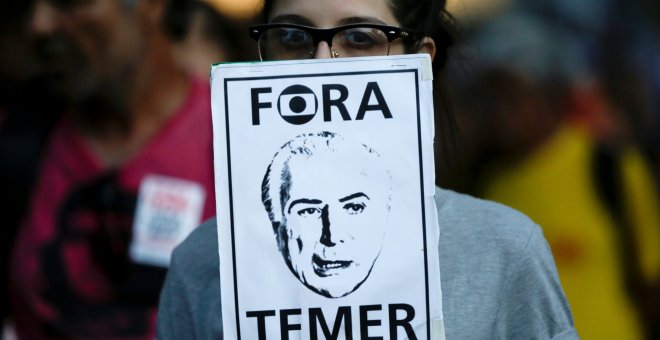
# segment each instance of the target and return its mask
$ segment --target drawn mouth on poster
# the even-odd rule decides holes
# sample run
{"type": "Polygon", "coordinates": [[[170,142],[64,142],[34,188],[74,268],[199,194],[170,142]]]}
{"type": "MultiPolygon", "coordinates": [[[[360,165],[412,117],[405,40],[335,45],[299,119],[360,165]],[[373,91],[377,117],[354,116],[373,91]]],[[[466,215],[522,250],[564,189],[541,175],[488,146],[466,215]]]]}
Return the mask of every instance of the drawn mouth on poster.
{"type": "Polygon", "coordinates": [[[322,259],[317,255],[315,254],[312,259],[313,264],[314,268],[314,272],[319,276],[324,277],[335,275],[340,275],[341,271],[347,268],[354,263],[351,261],[327,261],[322,259]]]}

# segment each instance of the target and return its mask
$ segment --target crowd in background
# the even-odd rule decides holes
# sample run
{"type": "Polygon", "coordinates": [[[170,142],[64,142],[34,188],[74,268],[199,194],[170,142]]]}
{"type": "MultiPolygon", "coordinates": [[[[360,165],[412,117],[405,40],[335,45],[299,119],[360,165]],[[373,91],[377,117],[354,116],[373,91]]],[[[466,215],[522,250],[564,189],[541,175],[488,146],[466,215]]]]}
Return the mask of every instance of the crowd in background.
{"type": "MultiPolygon", "coordinates": [[[[258,59],[246,29],[258,11],[258,3],[251,2],[247,12],[231,12],[218,0],[6,0],[0,4],[0,202],[2,211],[2,290],[1,309],[6,328],[16,328],[19,335],[60,337],[74,330],[84,337],[99,332],[126,338],[150,338],[164,269],[132,264],[127,255],[138,185],[151,172],[197,181],[207,188],[205,218],[214,215],[208,89],[209,65],[216,62],[258,59]]],[[[454,116],[436,118],[437,143],[451,143],[447,148],[436,147],[436,182],[443,187],[503,203],[522,211],[541,226],[552,249],[579,335],[585,339],[660,339],[660,4],[651,0],[517,0],[482,2],[455,0],[453,4],[459,43],[436,91],[450,93],[451,102],[436,102],[436,108],[450,108],[454,116]]]]}
{"type": "Polygon", "coordinates": [[[619,339],[658,338],[660,331],[660,27],[659,5],[651,1],[527,1],[509,1],[485,15],[470,17],[470,9],[465,9],[460,24],[462,46],[455,51],[454,64],[441,83],[452,96],[459,134],[457,145],[447,163],[437,154],[437,180],[441,185],[506,204],[524,212],[541,225],[554,254],[561,280],[573,312],[578,333],[585,339],[615,338],[619,339]]]}

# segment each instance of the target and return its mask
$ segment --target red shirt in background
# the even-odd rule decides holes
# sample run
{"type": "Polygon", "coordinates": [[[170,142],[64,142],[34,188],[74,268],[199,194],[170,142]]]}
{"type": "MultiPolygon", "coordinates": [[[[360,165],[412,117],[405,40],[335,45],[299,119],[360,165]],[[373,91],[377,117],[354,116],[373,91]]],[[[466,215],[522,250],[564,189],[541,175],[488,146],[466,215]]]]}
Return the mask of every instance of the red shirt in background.
{"type": "Polygon", "coordinates": [[[41,172],[26,221],[18,235],[11,260],[10,284],[13,321],[19,338],[93,338],[152,339],[155,334],[155,321],[158,296],[166,269],[133,263],[127,256],[138,188],[146,175],[162,175],[197,182],[206,189],[202,220],[215,215],[213,175],[212,128],[210,108],[210,90],[208,84],[194,79],[185,102],[140,152],[118,169],[106,169],[65,119],[54,131],[42,163],[41,172]]]}

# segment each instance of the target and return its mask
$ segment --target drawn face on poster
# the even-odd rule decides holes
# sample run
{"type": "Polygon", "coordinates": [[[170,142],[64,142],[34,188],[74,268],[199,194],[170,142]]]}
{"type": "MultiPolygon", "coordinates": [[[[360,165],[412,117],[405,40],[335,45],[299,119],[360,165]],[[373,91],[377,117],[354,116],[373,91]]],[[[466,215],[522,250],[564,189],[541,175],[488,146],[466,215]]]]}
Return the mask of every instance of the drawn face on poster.
{"type": "Polygon", "coordinates": [[[329,298],[343,297],[358,289],[368,277],[380,253],[387,228],[390,205],[391,177],[378,152],[363,144],[347,140],[331,131],[311,134],[301,135],[287,142],[275,155],[266,172],[262,186],[262,200],[272,223],[279,249],[287,265],[296,278],[312,291],[329,298]]]}

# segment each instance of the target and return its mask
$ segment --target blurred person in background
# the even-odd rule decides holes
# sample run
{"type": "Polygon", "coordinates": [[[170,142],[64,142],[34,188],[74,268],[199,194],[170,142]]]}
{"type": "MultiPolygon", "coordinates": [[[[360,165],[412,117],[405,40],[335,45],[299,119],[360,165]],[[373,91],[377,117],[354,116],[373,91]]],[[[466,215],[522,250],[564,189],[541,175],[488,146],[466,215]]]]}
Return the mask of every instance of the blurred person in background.
{"type": "Polygon", "coordinates": [[[656,18],[658,5],[652,7],[645,1],[631,1],[614,0],[608,18],[603,35],[598,37],[602,51],[598,69],[602,85],[602,92],[612,117],[614,128],[604,130],[600,136],[595,160],[601,198],[608,208],[615,222],[623,274],[624,290],[636,309],[645,337],[651,339],[660,339],[660,246],[660,198],[660,97],[660,32],[656,18]],[[638,148],[637,162],[631,155],[631,148],[638,148]]]}
{"type": "Polygon", "coordinates": [[[248,28],[252,18],[237,18],[231,17],[221,11],[216,5],[217,0],[172,0],[172,5],[167,19],[170,23],[171,36],[175,38],[174,51],[176,60],[189,72],[201,78],[208,78],[210,73],[210,66],[214,63],[228,61],[246,61],[256,53],[252,43],[245,37],[244,33],[248,28]]]}
{"type": "MultiPolygon", "coordinates": [[[[200,209],[202,220],[215,214],[213,181],[210,100],[208,79],[199,79],[179,64],[173,52],[171,17],[175,0],[89,0],[81,1],[35,0],[29,13],[31,37],[34,41],[48,91],[66,99],[65,112],[54,128],[40,166],[38,179],[31,200],[30,208],[14,244],[10,270],[11,316],[18,338],[102,338],[145,339],[154,337],[156,304],[166,268],[139,262],[129,255],[128,249],[134,234],[136,207],[140,187],[148,176],[156,175],[201,186],[206,194],[200,209]]],[[[184,217],[170,214],[161,216],[163,221],[184,217]]],[[[41,101],[40,93],[32,93],[32,100],[41,101]]]]}
{"type": "MultiPolygon", "coordinates": [[[[60,110],[58,100],[44,88],[44,84],[39,77],[39,66],[32,47],[27,38],[26,23],[31,3],[21,0],[5,0],[0,3],[0,189],[0,212],[3,218],[0,237],[0,273],[3,278],[8,277],[9,256],[12,244],[21,219],[28,204],[28,200],[35,177],[39,156],[51,127],[60,110]]],[[[8,312],[7,279],[0,281],[0,311],[4,322],[8,312]]]]}
{"type": "MultiPolygon", "coordinates": [[[[613,84],[619,84],[619,93],[625,94],[624,98],[637,99],[632,101],[635,105],[623,105],[629,111],[635,107],[641,107],[641,112],[636,129],[637,137],[654,166],[656,183],[659,192],[660,190],[660,2],[647,0],[639,0],[626,7],[626,3],[620,5],[630,14],[626,16],[625,24],[630,29],[618,33],[619,42],[628,42],[628,46],[624,46],[613,55],[610,71],[618,70],[615,64],[618,60],[622,60],[626,63],[627,69],[633,72],[633,76],[642,85],[634,89],[639,89],[641,93],[636,93],[625,87],[625,83],[621,77],[609,77],[613,84]],[[630,53],[625,52],[631,49],[630,53]]],[[[615,33],[618,26],[616,21],[612,20],[610,28],[615,33]]]]}
{"type": "MultiPolygon", "coordinates": [[[[529,11],[537,2],[527,2],[483,23],[471,32],[474,58],[468,58],[471,70],[446,81],[458,95],[457,118],[467,140],[468,152],[461,154],[470,186],[465,188],[480,196],[507,204],[524,212],[541,225],[554,253],[562,282],[575,317],[576,328],[583,339],[633,339],[657,337],[657,288],[660,266],[660,202],[649,163],[645,160],[634,126],[642,127],[642,112],[635,111],[631,95],[642,92],[634,77],[604,79],[601,71],[608,53],[593,36],[602,29],[604,18],[577,16],[585,26],[576,34],[567,14],[552,16],[546,3],[542,10],[529,11]],[[637,90],[625,92],[622,87],[637,90]]],[[[605,15],[608,10],[598,7],[590,12],[605,15]]],[[[589,13],[591,3],[577,6],[589,13]]],[[[572,3],[556,1],[570,8],[572,3]]]]}

